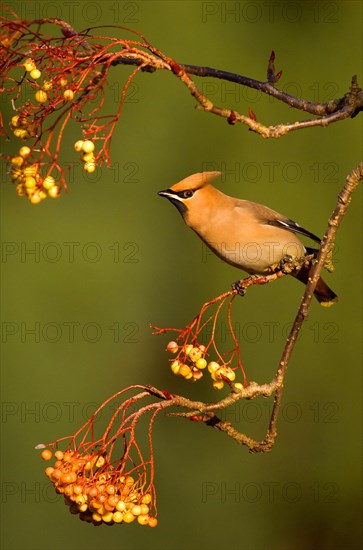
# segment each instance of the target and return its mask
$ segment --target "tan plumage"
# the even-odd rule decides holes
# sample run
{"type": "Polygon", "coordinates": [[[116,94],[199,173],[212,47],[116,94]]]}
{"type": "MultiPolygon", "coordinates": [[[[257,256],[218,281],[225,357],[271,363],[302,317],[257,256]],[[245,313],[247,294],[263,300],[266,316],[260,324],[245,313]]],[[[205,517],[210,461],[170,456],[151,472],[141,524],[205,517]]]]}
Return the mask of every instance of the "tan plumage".
{"type": "MultiPolygon", "coordinates": [[[[166,190],[159,192],[159,195],[169,199],[178,209],[187,225],[193,229],[198,235],[222,260],[251,274],[268,274],[272,271],[271,266],[275,266],[285,257],[302,258],[306,253],[306,249],[296,234],[300,233],[320,243],[320,239],[288,218],[261,204],[228,196],[212,186],[209,182],[221,173],[219,172],[203,172],[189,176],[166,190]]],[[[322,305],[331,305],[338,298],[320,277],[314,294],[322,305]]],[[[302,268],[295,276],[306,284],[308,276],[308,268],[302,268]]]]}

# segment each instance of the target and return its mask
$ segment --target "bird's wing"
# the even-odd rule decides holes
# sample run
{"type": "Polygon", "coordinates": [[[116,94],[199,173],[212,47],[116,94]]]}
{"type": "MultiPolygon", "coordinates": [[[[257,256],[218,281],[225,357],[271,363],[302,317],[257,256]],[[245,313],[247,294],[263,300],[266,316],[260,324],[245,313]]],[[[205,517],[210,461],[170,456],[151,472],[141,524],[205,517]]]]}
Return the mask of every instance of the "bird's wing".
{"type": "Polygon", "coordinates": [[[311,239],[320,244],[322,240],[314,234],[309,231],[305,229],[295,222],[293,220],[285,218],[284,219],[280,219],[268,220],[268,224],[288,230],[305,236],[311,239]]]}
{"type": "Polygon", "coordinates": [[[246,212],[252,213],[259,223],[273,226],[306,236],[307,237],[320,244],[321,240],[319,237],[300,226],[294,221],[263,205],[256,203],[239,199],[241,200],[234,201],[237,208],[246,212]]]}

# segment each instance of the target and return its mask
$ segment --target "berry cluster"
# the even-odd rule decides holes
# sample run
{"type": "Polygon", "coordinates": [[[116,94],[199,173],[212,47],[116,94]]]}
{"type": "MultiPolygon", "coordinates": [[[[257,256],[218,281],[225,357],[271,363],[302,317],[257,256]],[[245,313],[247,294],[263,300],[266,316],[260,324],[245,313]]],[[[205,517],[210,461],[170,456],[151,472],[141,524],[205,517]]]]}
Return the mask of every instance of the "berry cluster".
{"type": "MultiPolygon", "coordinates": [[[[57,450],[54,454],[56,461],[53,467],[47,467],[45,473],[55,487],[56,492],[64,495],[65,502],[72,514],[79,514],[81,520],[98,525],[104,523],[109,525],[120,523],[130,523],[136,520],[139,524],[153,527],[157,526],[157,519],[150,513],[152,506],[152,496],[150,492],[143,492],[143,484],[132,476],[121,472],[107,463],[102,454],[81,454],[75,450],[68,450],[64,452],[57,450]]],[[[41,454],[43,460],[50,460],[54,453],[49,449],[44,449],[41,454]]]]}
{"type": "Polygon", "coordinates": [[[37,204],[48,196],[52,198],[57,198],[60,193],[60,187],[56,185],[55,179],[51,175],[47,175],[44,179],[41,175],[39,163],[32,163],[29,158],[31,154],[31,149],[27,146],[22,146],[19,151],[19,155],[10,157],[11,171],[11,180],[16,183],[16,191],[19,196],[27,196],[32,204],[37,204]]]}
{"type": "MultiPolygon", "coordinates": [[[[62,93],[64,101],[72,101],[74,98],[74,92],[68,84],[68,79],[64,76],[59,76],[54,82],[51,80],[45,80],[42,85],[38,84],[34,97],[36,102],[41,104],[46,103],[51,96],[55,93],[58,94],[60,89],[64,89],[62,93]]],[[[23,64],[23,66],[28,74],[32,81],[38,81],[42,75],[41,71],[37,68],[34,60],[28,57],[23,64]]]]}
{"type": "Polygon", "coordinates": [[[88,173],[93,173],[96,169],[96,160],[94,154],[95,144],[90,140],[78,140],[74,145],[74,149],[78,152],[82,152],[81,158],[84,163],[84,170],[88,173]]]}
{"type": "Polygon", "coordinates": [[[181,376],[188,380],[196,381],[201,379],[204,374],[203,370],[207,368],[213,382],[213,388],[219,390],[223,388],[225,381],[236,389],[242,389],[243,385],[239,383],[234,383],[235,377],[236,376],[234,370],[226,364],[221,365],[215,361],[208,362],[205,358],[207,350],[205,346],[199,344],[191,345],[191,344],[179,346],[176,341],[170,341],[167,346],[166,350],[174,354],[178,353],[177,357],[171,364],[171,369],[174,374],[181,376]]]}

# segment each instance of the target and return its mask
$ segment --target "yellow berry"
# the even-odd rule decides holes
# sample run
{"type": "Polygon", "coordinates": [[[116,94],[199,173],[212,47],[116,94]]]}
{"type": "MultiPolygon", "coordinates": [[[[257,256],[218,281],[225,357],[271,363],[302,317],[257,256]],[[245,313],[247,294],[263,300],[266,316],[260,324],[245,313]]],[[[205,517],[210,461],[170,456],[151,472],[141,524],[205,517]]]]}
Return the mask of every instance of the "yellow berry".
{"type": "Polygon", "coordinates": [[[221,390],[224,386],[224,382],[220,380],[221,381],[217,381],[213,382],[213,388],[217,390],[221,390]]]}
{"type": "Polygon", "coordinates": [[[44,91],[50,91],[53,87],[53,83],[50,81],[46,81],[44,82],[42,87],[44,91]]]}
{"type": "Polygon", "coordinates": [[[193,380],[195,381],[200,380],[203,376],[203,372],[197,369],[192,371],[193,380]]]}
{"type": "Polygon", "coordinates": [[[48,195],[52,198],[58,198],[60,194],[60,188],[57,186],[55,185],[48,190],[48,195]]]}
{"type": "Polygon", "coordinates": [[[36,182],[35,178],[31,176],[27,176],[25,179],[25,187],[28,189],[32,189],[36,186],[36,182]]]}
{"type": "Polygon", "coordinates": [[[10,159],[11,164],[13,164],[15,166],[19,167],[23,164],[24,160],[22,157],[23,156],[15,156],[10,159]]]}
{"type": "Polygon", "coordinates": [[[23,171],[19,168],[13,168],[11,171],[11,177],[12,181],[19,179],[21,179],[23,175],[23,171]]]}
{"type": "Polygon", "coordinates": [[[234,386],[235,389],[239,390],[243,390],[243,384],[239,383],[235,383],[234,386]]]}
{"type": "Polygon", "coordinates": [[[166,349],[168,351],[172,353],[176,353],[177,352],[179,347],[177,343],[174,341],[170,341],[167,346],[166,349]]]}
{"type": "Polygon", "coordinates": [[[97,513],[93,513],[92,516],[92,520],[96,522],[100,522],[102,521],[102,517],[97,513]]]}
{"type": "Polygon", "coordinates": [[[14,131],[14,136],[24,140],[29,138],[29,133],[25,130],[20,128],[16,128],[14,131]]]}
{"type": "Polygon", "coordinates": [[[112,518],[115,523],[121,523],[123,520],[123,514],[119,511],[117,511],[113,513],[113,517],[112,518]]]}
{"type": "Polygon", "coordinates": [[[189,374],[190,375],[192,376],[192,374],[191,370],[189,366],[185,364],[182,364],[179,370],[179,374],[184,377],[186,378],[188,377],[190,378],[189,374]]]}
{"type": "Polygon", "coordinates": [[[90,140],[87,140],[83,142],[83,144],[82,149],[84,153],[90,153],[94,151],[95,147],[94,143],[90,140]]]}
{"type": "Polygon", "coordinates": [[[36,192],[30,196],[29,199],[32,204],[38,204],[42,200],[39,193],[36,192]]]}
{"type": "Polygon", "coordinates": [[[96,467],[98,468],[102,467],[105,463],[105,460],[103,456],[101,456],[103,455],[99,456],[96,462],[96,467]]]}
{"type": "Polygon", "coordinates": [[[189,345],[185,346],[184,350],[187,356],[188,354],[189,356],[190,351],[194,348],[193,347],[192,345],[189,345]]]}
{"type": "Polygon", "coordinates": [[[55,180],[52,176],[48,175],[43,181],[42,184],[43,188],[48,190],[52,188],[55,184],[55,180]]]}
{"type": "Polygon", "coordinates": [[[150,504],[152,500],[151,494],[150,493],[146,493],[143,497],[141,501],[142,503],[146,504],[150,504]]]}
{"type": "Polygon", "coordinates": [[[149,516],[147,515],[139,515],[137,519],[138,523],[142,525],[148,525],[149,521],[149,516]]]}
{"type": "Polygon", "coordinates": [[[30,58],[28,58],[23,64],[23,66],[27,72],[31,72],[32,70],[36,69],[36,66],[34,60],[30,58]]]}
{"type": "Polygon", "coordinates": [[[179,374],[180,366],[181,368],[182,364],[179,360],[175,360],[171,365],[171,369],[174,374],[179,374]]]}
{"type": "Polygon", "coordinates": [[[207,361],[203,358],[201,358],[196,361],[195,366],[199,369],[204,369],[207,365],[207,361]]]}
{"type": "Polygon", "coordinates": [[[17,127],[19,124],[19,117],[20,119],[19,115],[16,115],[11,118],[11,124],[13,127],[17,127]]]}
{"type": "Polygon", "coordinates": [[[153,528],[157,526],[158,523],[157,518],[153,517],[150,517],[148,523],[149,526],[153,528]]]}
{"type": "Polygon", "coordinates": [[[134,505],[132,509],[131,510],[132,514],[136,516],[140,515],[141,513],[141,506],[137,505],[134,505]]]}
{"type": "Polygon", "coordinates": [[[124,512],[126,509],[126,505],[124,501],[121,500],[117,502],[116,506],[116,510],[120,512],[124,512]]]}
{"type": "Polygon", "coordinates": [[[66,89],[63,94],[63,98],[68,101],[69,101],[73,100],[74,96],[74,92],[70,89],[66,89]]]}
{"type": "Polygon", "coordinates": [[[149,507],[145,504],[143,504],[140,506],[141,510],[141,514],[144,515],[148,514],[149,512],[149,507]]]}
{"type": "Polygon", "coordinates": [[[19,151],[19,155],[24,158],[28,157],[30,155],[31,151],[31,149],[27,146],[22,146],[19,151]]]}
{"type": "Polygon", "coordinates": [[[102,520],[107,523],[110,523],[113,519],[113,514],[112,512],[108,512],[103,515],[102,516],[102,520]]]}
{"type": "Polygon", "coordinates": [[[208,370],[211,374],[212,373],[219,369],[220,367],[218,363],[214,361],[211,361],[208,365],[208,370]]]}
{"type": "Polygon", "coordinates": [[[91,152],[89,153],[84,153],[82,156],[82,160],[87,163],[93,162],[95,158],[93,153],[91,152]]]}
{"type": "Polygon", "coordinates": [[[96,169],[96,164],[93,162],[87,162],[84,166],[85,171],[88,173],[93,173],[96,169]]]}
{"type": "Polygon", "coordinates": [[[35,68],[30,71],[30,77],[34,79],[35,80],[40,78],[41,76],[41,71],[35,68]]]}
{"type": "Polygon", "coordinates": [[[47,93],[43,90],[38,90],[35,94],[35,100],[39,103],[44,103],[46,102],[48,97],[47,98],[47,93]]]}
{"type": "Polygon", "coordinates": [[[79,152],[82,151],[83,147],[84,140],[83,142],[83,140],[79,140],[75,142],[74,147],[75,151],[79,152]]]}
{"type": "Polygon", "coordinates": [[[134,521],[135,520],[135,516],[129,511],[127,511],[123,516],[123,521],[126,523],[130,523],[134,521]]]}
{"type": "Polygon", "coordinates": [[[34,164],[33,164],[24,168],[23,172],[24,176],[34,176],[37,174],[38,170],[38,165],[34,164]]]}
{"type": "Polygon", "coordinates": [[[59,83],[61,87],[65,87],[68,83],[68,82],[67,78],[63,77],[62,76],[59,80],[59,83]]]}
{"type": "Polygon", "coordinates": [[[195,362],[202,357],[202,353],[199,348],[195,347],[193,347],[189,352],[188,357],[194,362],[195,362]]]}
{"type": "Polygon", "coordinates": [[[26,194],[24,188],[22,184],[18,184],[16,187],[16,191],[19,197],[20,196],[24,196],[26,194]]]}
{"type": "Polygon", "coordinates": [[[235,380],[235,373],[231,368],[227,367],[222,367],[220,371],[220,374],[232,382],[235,380]]]}

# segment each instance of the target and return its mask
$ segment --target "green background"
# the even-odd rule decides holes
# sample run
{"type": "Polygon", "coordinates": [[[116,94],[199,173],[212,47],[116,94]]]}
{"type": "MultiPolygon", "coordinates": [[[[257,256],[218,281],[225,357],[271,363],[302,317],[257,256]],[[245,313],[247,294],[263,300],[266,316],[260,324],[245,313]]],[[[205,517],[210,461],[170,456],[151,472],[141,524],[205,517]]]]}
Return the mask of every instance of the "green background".
{"type": "MultiPolygon", "coordinates": [[[[48,199],[36,207],[17,197],[3,166],[1,191],[2,255],[2,548],[18,550],[92,549],[274,549],[278,550],[349,549],[360,548],[361,428],[361,190],[357,191],[337,236],[335,258],[336,272],[324,276],[340,297],[339,305],[327,310],[314,303],[293,355],[286,380],[276,448],[267,455],[252,455],[219,432],[175,418],[159,417],[154,430],[159,526],[154,530],[136,524],[97,529],[74,518],[46,483],[43,464],[34,446],[74,432],[94,407],[123,386],[146,383],[208,402],[220,397],[205,381],[192,385],[172,375],[164,349],[169,337],[152,335],[148,325],[183,327],[194,316],[203,302],[224,291],[239,277],[238,271],[208,254],[194,234],[185,227],[175,209],[155,194],[186,176],[206,168],[221,169],[227,176],[216,184],[226,193],[264,203],[322,236],[347,173],[361,160],[362,136],[360,117],[329,126],[292,133],[279,140],[264,140],[240,125],[231,128],[223,119],[194,110],[194,101],[182,84],[169,73],[138,74],[111,142],[112,168],[103,167],[86,179],[71,144],[82,136],[74,123],[63,145],[63,160],[77,163],[68,180],[70,190],[57,201],[48,199]],[[38,323],[40,338],[26,332],[38,323]],[[68,331],[73,323],[74,337],[68,331]],[[73,262],[69,251],[74,246],[73,262]]],[[[141,31],[152,44],[179,62],[211,66],[264,80],[270,50],[276,50],[276,68],[284,70],[279,87],[307,99],[324,101],[344,95],[354,73],[361,84],[362,6],[361,1],[329,2],[153,2],[5,2],[23,17],[62,17],[78,29],[101,24],[123,25],[141,31]]],[[[252,288],[236,306],[234,319],[248,376],[260,382],[271,380],[303,291],[294,279],[285,279],[267,287],[252,288]]],[[[246,114],[251,106],[260,121],[270,124],[304,119],[304,115],[253,91],[217,81],[196,79],[214,102],[246,114]]],[[[225,415],[249,434],[263,439],[271,400],[241,403],[225,415]]],[[[113,113],[130,67],[112,69],[106,109],[113,113]]],[[[18,143],[1,144],[7,154],[15,154],[18,143]]],[[[122,38],[125,31],[110,29],[102,32],[122,38]]]]}

